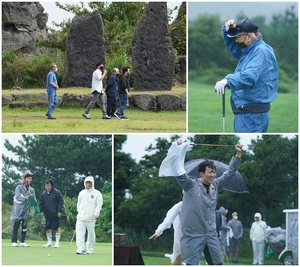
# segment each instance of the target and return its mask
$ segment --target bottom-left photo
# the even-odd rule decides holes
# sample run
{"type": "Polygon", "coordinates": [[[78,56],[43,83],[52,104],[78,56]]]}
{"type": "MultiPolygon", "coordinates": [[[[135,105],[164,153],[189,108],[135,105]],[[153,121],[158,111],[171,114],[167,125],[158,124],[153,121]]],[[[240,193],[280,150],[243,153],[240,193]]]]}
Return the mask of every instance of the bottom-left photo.
{"type": "Polygon", "coordinates": [[[82,135],[2,134],[2,265],[112,265],[112,135],[82,135]]]}

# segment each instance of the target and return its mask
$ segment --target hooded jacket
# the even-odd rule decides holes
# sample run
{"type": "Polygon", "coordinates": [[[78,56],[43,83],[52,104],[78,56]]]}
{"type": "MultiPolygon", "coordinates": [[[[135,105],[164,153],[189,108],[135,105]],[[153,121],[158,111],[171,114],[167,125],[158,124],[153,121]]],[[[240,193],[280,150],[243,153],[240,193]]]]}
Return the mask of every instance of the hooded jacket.
{"type": "Polygon", "coordinates": [[[87,181],[88,181],[92,182],[92,186],[90,189],[86,189],[86,187],[79,193],[77,205],[77,219],[85,221],[95,221],[94,216],[95,215],[99,216],[103,204],[103,200],[102,195],[100,191],[95,189],[94,186],[94,178],[91,176],[89,176],[85,178],[84,182],[84,186],[87,181]]]}
{"type": "Polygon", "coordinates": [[[253,222],[250,231],[250,239],[254,242],[261,243],[259,242],[264,242],[265,239],[266,241],[266,230],[267,226],[265,222],[261,220],[261,215],[260,213],[256,213],[254,216],[254,221],[256,216],[257,218],[258,216],[259,220],[258,222],[253,222]]]}

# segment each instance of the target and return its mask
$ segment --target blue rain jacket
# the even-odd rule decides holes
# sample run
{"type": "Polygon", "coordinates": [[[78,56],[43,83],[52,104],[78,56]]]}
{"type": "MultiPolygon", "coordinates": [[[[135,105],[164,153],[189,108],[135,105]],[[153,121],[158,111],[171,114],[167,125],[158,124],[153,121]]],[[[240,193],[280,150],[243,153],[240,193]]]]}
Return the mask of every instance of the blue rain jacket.
{"type": "Polygon", "coordinates": [[[254,103],[270,103],[276,98],[278,90],[278,68],[276,58],[274,53],[272,47],[267,44],[260,38],[249,46],[243,49],[237,47],[235,38],[228,38],[225,26],[223,25],[222,29],[223,39],[226,46],[230,51],[232,56],[240,60],[233,74],[228,74],[225,78],[228,82],[228,86],[231,90],[232,94],[231,98],[236,107],[238,108],[245,104],[254,103]]]}

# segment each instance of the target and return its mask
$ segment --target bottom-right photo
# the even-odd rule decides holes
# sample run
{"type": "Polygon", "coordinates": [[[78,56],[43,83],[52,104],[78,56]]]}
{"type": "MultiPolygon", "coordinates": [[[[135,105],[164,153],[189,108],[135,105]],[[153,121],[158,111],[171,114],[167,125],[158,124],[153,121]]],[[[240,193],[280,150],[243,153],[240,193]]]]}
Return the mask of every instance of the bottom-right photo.
{"type": "Polygon", "coordinates": [[[298,134],[279,135],[257,134],[221,134],[217,135],[165,134],[128,134],[126,135],[114,135],[114,174],[113,178],[114,194],[114,265],[230,265],[234,264],[245,265],[298,265],[298,134]]]}

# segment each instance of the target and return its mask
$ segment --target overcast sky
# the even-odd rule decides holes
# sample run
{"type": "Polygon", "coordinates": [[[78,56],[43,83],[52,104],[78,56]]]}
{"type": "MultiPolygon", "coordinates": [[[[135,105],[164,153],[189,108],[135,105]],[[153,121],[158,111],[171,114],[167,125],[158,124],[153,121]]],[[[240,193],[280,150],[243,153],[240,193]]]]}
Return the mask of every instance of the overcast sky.
{"type": "Polygon", "coordinates": [[[261,15],[266,17],[268,22],[272,17],[273,15],[284,14],[284,11],[294,5],[296,9],[296,13],[298,14],[298,2],[277,2],[271,1],[257,2],[259,1],[251,2],[241,2],[220,1],[218,2],[188,2],[188,21],[194,20],[201,14],[207,13],[208,14],[218,15],[222,21],[226,22],[229,19],[236,19],[237,15],[243,12],[245,16],[250,18],[261,15]]]}
{"type": "MultiPolygon", "coordinates": [[[[64,20],[66,20],[69,18],[71,18],[71,20],[74,16],[74,14],[70,12],[67,12],[57,7],[56,8],[55,1],[51,2],[46,1],[42,1],[39,3],[45,8],[44,13],[48,13],[49,15],[48,21],[47,24],[48,27],[55,28],[52,23],[52,21],[57,22],[55,23],[60,23],[64,20]]],[[[167,2],[168,8],[173,8],[176,6],[180,6],[181,2],[171,1],[169,1],[167,2]]],[[[78,4],[81,2],[58,2],[61,4],[69,3],[70,4],[78,4]]],[[[177,13],[178,12],[174,12],[175,17],[177,13]]]]}

